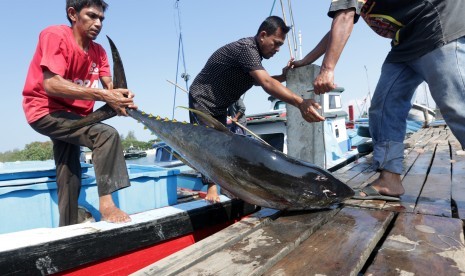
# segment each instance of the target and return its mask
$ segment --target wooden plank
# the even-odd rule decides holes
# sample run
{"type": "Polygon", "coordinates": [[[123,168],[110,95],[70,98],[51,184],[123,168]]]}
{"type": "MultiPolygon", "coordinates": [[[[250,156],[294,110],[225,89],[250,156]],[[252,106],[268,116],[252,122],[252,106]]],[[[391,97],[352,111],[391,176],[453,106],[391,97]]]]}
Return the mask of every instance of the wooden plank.
{"type": "Polygon", "coordinates": [[[359,188],[365,186],[366,184],[371,182],[378,177],[379,173],[370,168],[358,174],[347,182],[346,184],[352,188],[359,188]]]}
{"type": "Polygon", "coordinates": [[[382,200],[352,200],[355,202],[351,202],[347,204],[347,206],[351,206],[363,208],[376,209],[383,209],[386,203],[386,201],[382,200]]]}
{"type": "Polygon", "coordinates": [[[430,169],[433,158],[433,151],[427,150],[425,151],[419,155],[417,159],[408,172],[408,175],[416,174],[419,175],[426,175],[427,174],[429,169],[430,169]]]}
{"type": "Polygon", "coordinates": [[[193,266],[177,275],[261,275],[268,269],[290,252],[330,219],[340,210],[337,209],[324,211],[291,213],[287,216],[282,216],[275,221],[264,227],[252,233],[234,245],[218,252],[203,261],[197,263],[193,266]]]}
{"type": "Polygon", "coordinates": [[[403,213],[399,215],[392,230],[378,252],[372,265],[370,265],[364,275],[465,275],[465,254],[463,224],[461,220],[456,219],[403,213]]]}
{"type": "Polygon", "coordinates": [[[449,148],[448,146],[438,145],[436,150],[434,159],[426,181],[424,185],[416,207],[414,211],[417,213],[449,217],[452,217],[451,202],[452,183],[451,182],[451,164],[449,148]]]}
{"type": "Polygon", "coordinates": [[[199,242],[148,266],[140,270],[133,273],[132,275],[175,275],[220,250],[235,243],[257,229],[263,227],[271,222],[272,218],[278,215],[280,211],[266,208],[230,226],[199,242]]]}
{"type": "MultiPolygon", "coordinates": [[[[93,262],[119,255],[129,251],[138,249],[153,245],[166,240],[188,234],[200,229],[239,218],[255,211],[256,207],[239,200],[232,200],[220,204],[210,205],[203,203],[198,203],[201,207],[148,221],[124,226],[114,225],[118,228],[69,237],[58,240],[41,243],[8,251],[0,252],[0,270],[2,274],[30,275],[40,273],[50,274],[60,272],[93,262]],[[44,265],[37,266],[38,261],[44,265]]],[[[192,201],[191,205],[198,204],[192,201]]]]}
{"type": "Polygon", "coordinates": [[[422,214],[436,215],[437,216],[452,217],[451,202],[451,189],[452,185],[451,181],[450,176],[440,175],[432,175],[430,174],[425,184],[416,206],[414,212],[422,214]]]}
{"type": "Polygon", "coordinates": [[[420,154],[421,153],[417,150],[411,150],[404,158],[403,163],[403,167],[402,176],[404,176],[409,172],[411,168],[418,158],[420,154]]]}
{"type": "MultiPolygon", "coordinates": [[[[412,212],[424,181],[424,177],[419,177],[409,173],[416,163],[419,157],[424,150],[412,149],[403,160],[403,171],[401,175],[402,182],[405,192],[401,197],[401,201],[397,202],[386,202],[382,209],[386,210],[400,212],[412,212]]],[[[427,171],[428,167],[426,167],[425,172],[427,171]]]]}
{"type": "Polygon", "coordinates": [[[465,165],[465,151],[463,151],[461,145],[453,135],[450,140],[451,148],[452,162],[452,200],[456,207],[457,217],[463,220],[465,220],[465,165]]]}
{"type": "Polygon", "coordinates": [[[323,226],[291,253],[264,274],[265,275],[311,275],[343,275],[357,275],[386,230],[393,217],[393,213],[377,210],[367,210],[351,208],[344,208],[335,218],[323,226]]]}
{"type": "MultiPolygon", "coordinates": [[[[355,206],[359,207],[389,210],[399,212],[413,212],[417,199],[424,183],[427,173],[430,168],[434,148],[432,143],[429,142],[435,138],[430,130],[425,130],[422,136],[427,138],[425,144],[420,147],[416,147],[409,151],[405,157],[403,163],[403,171],[401,175],[402,180],[405,190],[405,194],[401,197],[401,201],[397,202],[388,202],[380,200],[347,200],[345,203],[349,206],[355,206]],[[430,135],[426,135],[425,133],[430,133],[430,135]]],[[[368,175],[360,175],[356,178],[354,178],[347,184],[354,188],[359,188],[369,184],[378,178],[379,173],[375,173],[368,178],[365,177],[368,175]]]]}
{"type": "MultiPolygon", "coordinates": [[[[363,170],[358,172],[355,176],[350,179],[347,184],[353,188],[359,188],[364,186],[370,183],[375,180],[379,177],[379,173],[370,169],[370,166],[371,160],[367,159],[364,165],[363,170]]],[[[414,150],[416,151],[409,152],[404,159],[403,164],[403,169],[402,176],[411,169],[411,167],[416,161],[418,157],[422,151],[414,150]]]]}
{"type": "Polygon", "coordinates": [[[383,209],[385,210],[399,212],[413,212],[416,206],[417,201],[426,178],[426,173],[422,175],[420,174],[408,174],[403,178],[402,182],[405,192],[401,197],[401,201],[397,202],[387,202],[383,209]]]}
{"type": "Polygon", "coordinates": [[[424,148],[425,146],[428,142],[433,136],[433,130],[429,128],[427,129],[421,129],[419,132],[424,135],[420,137],[415,141],[414,148],[424,148]]]}
{"type": "Polygon", "coordinates": [[[439,133],[434,133],[434,129],[431,133],[431,136],[428,135],[424,137],[424,139],[417,142],[417,143],[415,146],[415,148],[430,148],[434,145],[435,145],[434,141],[438,138],[436,137],[439,136],[439,133]]]}
{"type": "Polygon", "coordinates": [[[454,205],[455,203],[457,217],[463,220],[465,220],[465,184],[464,186],[465,180],[465,175],[453,175],[452,178],[452,198],[454,205]]]}
{"type": "Polygon", "coordinates": [[[344,182],[347,182],[359,174],[367,170],[371,165],[369,161],[367,160],[371,160],[371,155],[359,159],[355,162],[353,162],[341,168],[334,172],[333,173],[334,176],[344,182]]]}
{"type": "MultiPolygon", "coordinates": [[[[420,129],[420,130],[414,133],[408,138],[404,140],[404,146],[407,148],[414,148],[417,144],[418,142],[422,140],[427,139],[426,136],[427,136],[430,129],[420,129]]],[[[431,136],[430,134],[429,136],[431,136]]]]}
{"type": "MultiPolygon", "coordinates": [[[[413,211],[413,207],[407,208],[403,205],[410,206],[415,203],[422,185],[423,185],[423,180],[417,191],[415,197],[413,201],[410,195],[410,187],[408,187],[411,179],[407,178],[403,184],[406,191],[405,195],[407,200],[405,203],[402,196],[402,201],[398,202],[388,202],[381,200],[357,200],[351,199],[344,202],[349,206],[353,206],[366,208],[379,209],[383,209],[395,211],[413,211]]],[[[405,178],[405,174],[410,171],[411,168],[419,156],[421,151],[415,150],[411,150],[404,159],[403,164],[403,171],[400,178],[405,178]]],[[[375,180],[379,177],[378,172],[366,180],[361,186],[367,185],[375,180]]],[[[424,171],[426,172],[427,168],[424,171]]]]}

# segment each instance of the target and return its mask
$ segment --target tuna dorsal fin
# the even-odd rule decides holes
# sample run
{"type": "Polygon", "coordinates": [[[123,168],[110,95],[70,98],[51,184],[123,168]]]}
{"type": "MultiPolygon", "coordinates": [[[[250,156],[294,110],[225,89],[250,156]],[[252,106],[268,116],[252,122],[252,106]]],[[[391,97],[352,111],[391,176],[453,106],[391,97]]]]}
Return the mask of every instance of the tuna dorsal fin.
{"type": "Polygon", "coordinates": [[[209,124],[206,126],[213,128],[217,130],[226,132],[230,133],[230,130],[220,122],[211,116],[198,110],[181,106],[178,106],[178,107],[186,109],[192,112],[201,117],[209,124]]]}

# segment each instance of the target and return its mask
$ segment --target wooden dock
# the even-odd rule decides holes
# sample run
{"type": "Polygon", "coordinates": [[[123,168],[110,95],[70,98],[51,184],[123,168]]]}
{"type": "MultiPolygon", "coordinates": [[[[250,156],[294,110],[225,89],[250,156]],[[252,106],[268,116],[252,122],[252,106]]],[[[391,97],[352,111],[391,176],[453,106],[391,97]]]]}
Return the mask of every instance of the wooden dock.
{"type": "MultiPolygon", "coordinates": [[[[328,210],[313,212],[281,212],[265,209],[191,246],[134,273],[134,275],[322,275],[465,275],[465,247],[464,237],[465,201],[465,155],[456,139],[446,126],[422,129],[404,141],[406,146],[403,176],[404,193],[400,202],[388,202],[377,200],[349,200],[342,206],[328,210]]],[[[362,187],[377,178],[378,173],[370,169],[370,154],[338,170],[333,174],[354,188],[362,187]]]]}

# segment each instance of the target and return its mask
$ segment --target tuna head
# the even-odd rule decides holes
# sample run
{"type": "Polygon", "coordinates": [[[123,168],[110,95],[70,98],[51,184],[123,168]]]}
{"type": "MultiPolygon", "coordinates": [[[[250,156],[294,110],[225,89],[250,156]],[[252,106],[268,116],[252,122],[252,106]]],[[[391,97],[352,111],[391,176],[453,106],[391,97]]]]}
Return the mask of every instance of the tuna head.
{"type": "Polygon", "coordinates": [[[333,204],[342,202],[354,195],[354,191],[327,171],[315,165],[288,156],[273,148],[248,137],[234,135],[231,140],[230,146],[224,156],[218,158],[228,158],[230,166],[223,169],[222,175],[231,175],[229,182],[217,182],[245,201],[254,202],[258,205],[283,210],[302,210],[326,208],[333,204]]]}

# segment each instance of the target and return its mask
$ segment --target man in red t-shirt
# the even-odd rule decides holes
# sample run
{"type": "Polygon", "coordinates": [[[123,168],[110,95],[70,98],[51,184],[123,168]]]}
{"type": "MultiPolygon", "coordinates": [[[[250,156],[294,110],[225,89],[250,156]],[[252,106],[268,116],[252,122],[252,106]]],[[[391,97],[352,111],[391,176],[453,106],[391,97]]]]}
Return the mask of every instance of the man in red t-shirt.
{"type": "Polygon", "coordinates": [[[108,104],[120,115],[127,115],[125,108],[137,108],[132,100],[134,96],[128,89],[113,89],[113,85],[106,53],[102,47],[93,41],[101,30],[107,4],[104,0],[76,1],[67,0],[66,10],[71,27],[63,25],[47,27],[40,34],[38,44],[29,68],[23,92],[23,108],[28,122],[34,130],[51,138],[53,145],[54,157],[56,166],[60,220],[60,226],[78,223],[78,201],[81,185],[80,146],[86,146],[93,151],[93,163],[97,180],[99,199],[99,209],[102,220],[117,223],[127,222],[131,220],[127,214],[115,206],[111,196],[112,192],[130,185],[119,134],[113,127],[100,123],[71,130],[67,127],[71,121],[79,119],[93,111],[95,101],[102,101],[108,104]],[[104,89],[98,88],[100,79],[104,89]]]}

